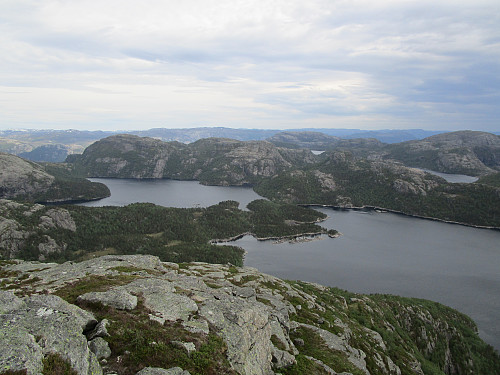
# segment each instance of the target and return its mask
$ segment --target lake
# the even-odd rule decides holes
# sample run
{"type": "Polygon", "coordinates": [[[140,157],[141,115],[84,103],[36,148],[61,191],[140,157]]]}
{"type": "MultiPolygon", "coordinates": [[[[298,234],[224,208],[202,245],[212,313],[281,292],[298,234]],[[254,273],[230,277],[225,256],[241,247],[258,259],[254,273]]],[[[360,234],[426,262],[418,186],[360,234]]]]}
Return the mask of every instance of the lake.
{"type": "MultiPolygon", "coordinates": [[[[245,265],[255,267],[264,272],[288,279],[300,279],[361,293],[385,293],[429,299],[443,303],[471,316],[478,325],[481,337],[496,348],[500,348],[500,231],[481,229],[415,218],[389,213],[354,211],[341,211],[325,208],[320,208],[330,218],[321,224],[326,228],[339,230],[343,236],[332,240],[325,236],[322,240],[292,244],[287,243],[275,244],[270,241],[258,241],[249,235],[234,243],[247,251],[245,265]]],[[[192,181],[108,179],[91,179],[105,184],[111,189],[111,197],[84,205],[124,205],[136,202],[149,202],[165,206],[182,207],[208,206],[228,199],[239,201],[241,208],[251,201],[261,197],[247,187],[218,187],[201,185],[192,181]]]]}
{"type": "Polygon", "coordinates": [[[129,179],[91,178],[90,181],[104,183],[110,190],[111,196],[100,200],[82,203],[79,205],[90,206],[123,206],[131,203],[140,202],[147,202],[169,207],[187,208],[188,207],[207,207],[226,200],[234,200],[240,202],[239,209],[245,209],[247,204],[255,199],[263,199],[249,187],[232,187],[210,186],[201,185],[196,181],[182,181],[162,179],[143,179],[145,180],[129,179]]]}
{"type": "Polygon", "coordinates": [[[448,182],[455,183],[472,183],[478,180],[478,178],[477,177],[459,174],[451,174],[439,172],[434,171],[426,169],[420,169],[426,172],[430,173],[443,178],[448,182]]]}

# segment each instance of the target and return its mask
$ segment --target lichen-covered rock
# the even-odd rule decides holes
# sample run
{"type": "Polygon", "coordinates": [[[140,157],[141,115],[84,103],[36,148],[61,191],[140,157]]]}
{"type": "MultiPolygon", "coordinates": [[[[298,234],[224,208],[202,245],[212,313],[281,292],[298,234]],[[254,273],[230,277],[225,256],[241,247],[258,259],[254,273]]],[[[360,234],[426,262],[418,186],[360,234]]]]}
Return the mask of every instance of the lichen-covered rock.
{"type": "Polygon", "coordinates": [[[102,292],[92,292],[81,295],[77,297],[77,302],[100,303],[106,306],[110,306],[120,310],[133,310],[137,305],[137,297],[122,289],[116,288],[108,291],[102,292]]]}
{"type": "Polygon", "coordinates": [[[233,296],[228,296],[220,300],[208,300],[204,302],[200,308],[200,315],[216,327],[221,333],[228,347],[228,359],[236,371],[242,374],[248,375],[252,374],[259,375],[273,374],[271,367],[272,360],[271,327],[269,323],[269,314],[265,306],[248,302],[233,296]]]}
{"type": "Polygon", "coordinates": [[[109,321],[106,319],[101,320],[103,321],[98,322],[92,330],[86,330],[84,333],[89,341],[90,341],[96,338],[101,337],[101,338],[109,336],[109,334],[107,330],[107,326],[109,325],[109,321]]]}
{"type": "Polygon", "coordinates": [[[369,375],[366,365],[366,360],[365,362],[366,354],[362,350],[353,348],[348,342],[345,336],[343,337],[339,336],[328,331],[311,325],[305,324],[300,324],[300,326],[305,327],[317,333],[324,341],[326,346],[331,349],[339,351],[346,354],[349,361],[356,367],[365,373],[369,375]]]}
{"type": "Polygon", "coordinates": [[[101,337],[95,337],[95,338],[89,341],[89,348],[95,355],[97,359],[109,358],[111,355],[111,351],[107,342],[101,337]]]}
{"type": "MultiPolygon", "coordinates": [[[[284,281],[251,268],[195,263],[180,268],[160,262],[156,257],[132,255],[128,256],[107,256],[79,263],[51,264],[18,261],[0,264],[2,273],[8,282],[0,285],[16,286],[12,280],[38,278],[36,283],[29,283],[16,293],[35,293],[18,298],[12,291],[0,291],[0,369],[26,370],[30,374],[40,374],[43,358],[49,353],[59,353],[80,374],[101,374],[98,358],[106,358],[106,372],[121,367],[135,346],[150,348],[154,358],[167,349],[179,344],[186,352],[183,362],[169,364],[192,368],[199,355],[204,356],[204,342],[225,356],[228,362],[218,363],[223,371],[246,375],[270,375],[285,368],[297,366],[298,359],[326,373],[353,373],[397,375],[404,373],[422,375],[424,366],[437,367],[447,375],[479,372],[478,360],[493,374],[500,365],[500,358],[487,350],[485,344],[473,336],[474,325],[468,318],[453,310],[437,305],[427,308],[422,300],[417,301],[388,296],[366,296],[342,292],[312,283],[284,281]],[[73,287],[91,289],[77,298],[82,308],[95,308],[96,314],[109,314],[98,323],[92,314],[55,296],[36,293],[70,293],[74,301],[73,287]],[[129,310],[116,310],[131,296],[138,298],[136,308],[129,310]],[[108,277],[117,284],[107,286],[94,282],[93,276],[108,277]],[[103,309],[90,302],[112,301],[115,308],[103,309]],[[117,340],[134,341],[134,345],[121,350],[117,340]],[[377,331],[367,328],[360,324],[360,318],[366,319],[377,331]],[[127,333],[128,323],[137,320],[142,322],[127,333]],[[124,270],[133,266],[131,275],[126,277],[116,270],[124,270]],[[435,357],[440,360],[430,365],[425,359],[435,357]],[[115,344],[111,356],[106,340],[115,344]],[[162,333],[153,339],[148,336],[154,331],[162,333]],[[317,358],[309,356],[310,352],[318,353],[317,358]],[[435,348],[445,348],[442,353],[435,348]]],[[[180,368],[146,368],[139,374],[187,374],[180,368]]],[[[150,364],[141,362],[137,369],[150,364]]]]}
{"type": "MultiPolygon", "coordinates": [[[[3,301],[13,300],[15,306],[7,313],[0,315],[0,363],[2,367],[17,370],[26,369],[29,374],[41,373],[43,357],[49,353],[57,353],[67,360],[78,374],[93,375],[103,373],[94,354],[89,349],[83,331],[96,322],[91,314],[68,303],[56,296],[35,295],[17,300],[11,296],[3,297],[3,301]]],[[[4,306],[2,310],[7,310],[4,306]]]]}

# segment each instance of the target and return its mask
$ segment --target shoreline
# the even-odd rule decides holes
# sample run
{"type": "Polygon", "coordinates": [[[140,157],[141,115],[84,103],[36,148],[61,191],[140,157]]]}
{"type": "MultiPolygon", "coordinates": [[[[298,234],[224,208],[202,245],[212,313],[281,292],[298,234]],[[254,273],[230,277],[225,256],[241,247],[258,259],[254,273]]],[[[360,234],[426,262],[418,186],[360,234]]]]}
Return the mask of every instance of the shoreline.
{"type": "Polygon", "coordinates": [[[229,238],[223,239],[213,239],[208,242],[214,245],[224,243],[234,242],[248,235],[254,237],[258,241],[275,241],[278,243],[289,241],[302,242],[297,238],[304,237],[303,243],[304,242],[314,239],[323,235],[326,235],[330,238],[337,238],[341,236],[341,233],[337,231],[335,234],[329,234],[328,231],[321,231],[319,232],[315,232],[295,234],[286,236],[257,237],[255,233],[250,232],[246,232],[229,238]]]}
{"type": "Polygon", "coordinates": [[[484,226],[465,223],[425,216],[406,213],[402,211],[375,206],[348,207],[331,205],[321,204],[298,204],[298,206],[306,207],[310,207],[329,208],[338,211],[346,211],[350,210],[355,211],[363,211],[368,212],[373,211],[382,213],[385,212],[392,213],[409,217],[434,221],[451,224],[456,224],[469,227],[480,229],[484,229],[495,230],[500,231],[500,227],[490,226],[484,226]]]}

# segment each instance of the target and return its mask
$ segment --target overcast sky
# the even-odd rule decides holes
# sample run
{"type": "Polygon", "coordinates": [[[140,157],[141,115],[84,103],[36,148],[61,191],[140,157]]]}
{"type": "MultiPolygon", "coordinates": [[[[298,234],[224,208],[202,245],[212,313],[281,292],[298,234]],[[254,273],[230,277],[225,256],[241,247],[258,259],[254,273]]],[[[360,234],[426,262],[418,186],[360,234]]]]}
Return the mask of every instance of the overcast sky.
{"type": "Polygon", "coordinates": [[[444,130],[470,129],[500,131],[500,0],[421,0],[417,1],[393,0],[261,0],[0,0],[0,128],[101,129],[105,130],[221,126],[237,128],[332,128],[393,129],[416,128],[444,130]]]}

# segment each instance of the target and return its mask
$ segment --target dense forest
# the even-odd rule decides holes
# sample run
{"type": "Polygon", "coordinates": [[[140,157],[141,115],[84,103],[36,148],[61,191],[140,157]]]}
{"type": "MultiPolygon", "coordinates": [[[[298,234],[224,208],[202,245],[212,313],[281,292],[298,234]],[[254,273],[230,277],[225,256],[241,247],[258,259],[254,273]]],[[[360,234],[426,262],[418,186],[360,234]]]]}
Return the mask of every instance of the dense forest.
{"type": "Polygon", "coordinates": [[[23,231],[25,240],[19,242],[19,252],[9,256],[4,248],[4,258],[14,255],[18,258],[32,260],[40,259],[42,248],[48,243],[55,243],[54,250],[46,252],[42,258],[52,261],[83,260],[91,257],[108,254],[145,254],[158,255],[163,261],[182,262],[201,261],[213,263],[229,263],[242,266],[243,262],[243,250],[234,246],[212,244],[213,240],[224,240],[249,232],[259,237],[274,238],[298,236],[305,233],[331,233],[315,223],[325,218],[324,214],[313,210],[293,205],[283,205],[264,200],[259,200],[249,203],[249,212],[238,209],[239,202],[227,201],[205,208],[168,208],[151,204],[141,203],[133,204],[123,207],[99,207],[65,206],[54,209],[47,207],[40,208],[27,204],[3,205],[2,214],[10,220],[14,220],[23,231]],[[61,217],[62,210],[68,212],[75,225],[58,226],[41,224],[49,221],[48,217],[61,217]]]}

